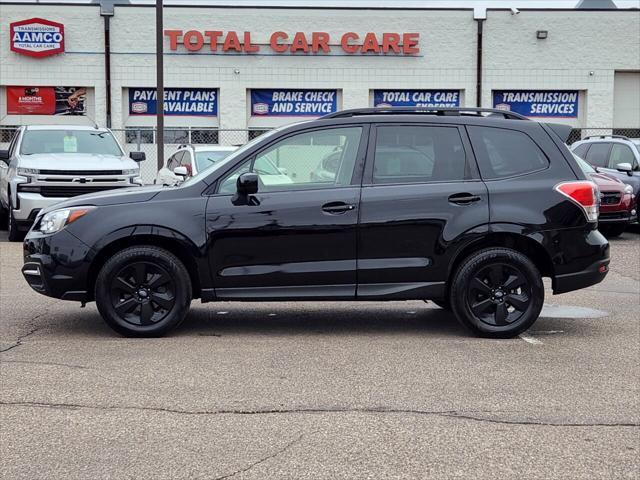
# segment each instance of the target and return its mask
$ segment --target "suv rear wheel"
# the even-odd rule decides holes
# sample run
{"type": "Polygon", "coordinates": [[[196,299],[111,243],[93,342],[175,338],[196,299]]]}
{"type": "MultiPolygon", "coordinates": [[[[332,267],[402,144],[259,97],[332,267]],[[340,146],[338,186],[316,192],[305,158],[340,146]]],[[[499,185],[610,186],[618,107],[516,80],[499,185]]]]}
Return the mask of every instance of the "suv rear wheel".
{"type": "Polygon", "coordinates": [[[151,246],[137,246],[128,248],[118,253],[108,260],[101,269],[96,280],[95,297],[99,312],[111,328],[122,335],[132,337],[160,337],[181,323],[188,313],[192,294],[190,278],[188,272],[180,260],[167,250],[151,246]]]}
{"type": "Polygon", "coordinates": [[[540,273],[530,259],[517,251],[505,248],[490,248],[476,252],[464,260],[455,274],[451,289],[450,302],[453,311],[460,322],[478,336],[498,338],[508,338],[516,336],[529,328],[538,317],[544,303],[544,288],[540,273]]]}

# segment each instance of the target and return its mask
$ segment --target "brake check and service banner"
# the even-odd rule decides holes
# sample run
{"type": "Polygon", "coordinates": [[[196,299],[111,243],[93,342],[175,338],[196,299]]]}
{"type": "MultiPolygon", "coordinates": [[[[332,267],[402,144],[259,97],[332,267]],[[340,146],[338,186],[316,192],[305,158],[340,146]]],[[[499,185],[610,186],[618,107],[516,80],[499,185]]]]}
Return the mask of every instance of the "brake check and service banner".
{"type": "Polygon", "coordinates": [[[543,117],[576,118],[578,114],[578,105],[579,91],[541,91],[525,90],[521,91],[513,90],[508,91],[493,91],[493,104],[494,108],[515,112],[528,117],[543,117]]]}
{"type": "Polygon", "coordinates": [[[460,91],[456,90],[374,90],[374,107],[431,107],[435,108],[460,107],[460,91]]]}
{"type": "MultiPolygon", "coordinates": [[[[182,115],[195,116],[217,116],[218,106],[218,100],[217,89],[201,88],[193,88],[189,89],[179,88],[167,88],[164,92],[164,114],[168,116],[178,116],[182,115]]],[[[155,115],[157,94],[155,88],[129,88],[129,115],[155,115]]]]}
{"type": "Polygon", "coordinates": [[[252,116],[320,116],[337,111],[337,90],[272,89],[253,89],[251,92],[251,112],[252,116]]]}

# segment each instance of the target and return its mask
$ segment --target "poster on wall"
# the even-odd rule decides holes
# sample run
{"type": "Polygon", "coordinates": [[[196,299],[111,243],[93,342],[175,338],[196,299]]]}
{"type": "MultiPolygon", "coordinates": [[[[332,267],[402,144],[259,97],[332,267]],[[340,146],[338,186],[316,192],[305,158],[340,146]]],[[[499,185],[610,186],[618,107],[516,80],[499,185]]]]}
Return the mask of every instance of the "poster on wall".
{"type": "Polygon", "coordinates": [[[374,90],[374,96],[373,103],[375,107],[420,107],[443,108],[454,108],[460,106],[460,90],[374,90]]]}
{"type": "Polygon", "coordinates": [[[493,91],[493,104],[494,108],[515,112],[528,117],[545,117],[568,118],[576,118],[578,114],[578,105],[579,91],[560,90],[556,91],[514,90],[508,90],[506,91],[493,91]]]}
{"type": "Polygon", "coordinates": [[[7,102],[7,114],[12,115],[86,115],[86,100],[87,88],[83,87],[49,87],[27,86],[6,86],[7,102]]]}
{"type": "MultiPolygon", "coordinates": [[[[217,116],[218,106],[218,95],[217,89],[205,88],[168,88],[164,90],[164,114],[170,116],[217,116]]],[[[155,88],[129,88],[129,114],[134,116],[137,115],[155,115],[157,111],[156,107],[157,93],[155,88]]]]}
{"type": "Polygon", "coordinates": [[[279,89],[253,89],[251,92],[251,115],[261,117],[294,116],[320,116],[337,111],[337,90],[331,90],[279,89]]]}

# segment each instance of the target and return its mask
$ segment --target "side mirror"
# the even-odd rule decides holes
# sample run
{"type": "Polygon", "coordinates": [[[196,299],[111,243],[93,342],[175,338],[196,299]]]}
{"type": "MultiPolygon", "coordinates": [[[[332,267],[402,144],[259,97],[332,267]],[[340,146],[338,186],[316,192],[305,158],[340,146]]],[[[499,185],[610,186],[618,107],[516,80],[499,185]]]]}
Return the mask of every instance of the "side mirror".
{"type": "Polygon", "coordinates": [[[5,162],[3,163],[8,163],[9,157],[10,159],[9,150],[0,150],[0,161],[5,162]]]}
{"type": "Polygon", "coordinates": [[[616,169],[621,172],[625,172],[628,174],[627,175],[631,176],[632,174],[633,169],[630,163],[625,162],[623,163],[619,163],[616,165],[616,169]]]}
{"type": "Polygon", "coordinates": [[[129,155],[131,159],[137,162],[145,161],[146,157],[146,156],[145,152],[136,151],[132,151],[129,155]]]}
{"type": "Polygon", "coordinates": [[[188,170],[186,166],[178,166],[173,169],[173,173],[178,176],[185,177],[189,176],[188,175],[188,170]]]}
{"type": "Polygon", "coordinates": [[[238,195],[242,196],[246,196],[254,194],[258,192],[258,174],[252,172],[248,172],[240,175],[237,180],[236,185],[238,195]]]}

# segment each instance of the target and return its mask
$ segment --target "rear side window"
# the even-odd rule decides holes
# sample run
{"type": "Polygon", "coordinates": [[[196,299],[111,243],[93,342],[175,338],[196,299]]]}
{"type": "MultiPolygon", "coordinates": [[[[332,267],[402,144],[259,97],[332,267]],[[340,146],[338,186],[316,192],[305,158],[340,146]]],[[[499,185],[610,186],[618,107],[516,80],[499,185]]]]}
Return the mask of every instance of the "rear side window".
{"type": "Polygon", "coordinates": [[[465,179],[466,165],[465,153],[458,129],[454,127],[410,126],[381,126],[377,128],[373,177],[373,183],[379,184],[392,183],[415,183],[445,181],[461,181],[465,179]]]}
{"type": "Polygon", "coordinates": [[[494,179],[520,175],[537,171],[548,167],[549,163],[547,157],[531,138],[524,133],[519,131],[499,128],[470,126],[468,130],[479,165],[482,177],[486,179],[494,179]]]}
{"type": "Polygon", "coordinates": [[[573,153],[577,155],[579,157],[583,159],[586,157],[587,149],[588,151],[589,144],[581,144],[573,150],[573,153]]]}
{"type": "Polygon", "coordinates": [[[610,143],[593,143],[590,148],[585,159],[592,165],[602,167],[606,167],[608,163],[608,158],[611,145],[610,143]]]}

